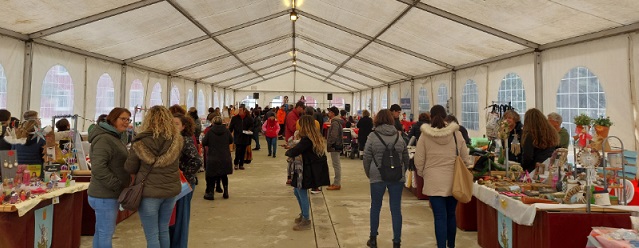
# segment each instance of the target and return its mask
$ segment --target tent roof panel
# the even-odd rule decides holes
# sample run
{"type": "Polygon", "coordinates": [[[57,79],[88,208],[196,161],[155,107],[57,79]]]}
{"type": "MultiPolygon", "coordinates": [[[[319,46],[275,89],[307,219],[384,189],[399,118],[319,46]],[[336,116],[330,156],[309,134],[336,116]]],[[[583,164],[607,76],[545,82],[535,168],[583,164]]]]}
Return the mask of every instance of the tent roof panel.
{"type": "Polygon", "coordinates": [[[246,73],[250,73],[250,75],[255,76],[256,76],[250,69],[244,66],[233,70],[219,74],[209,78],[207,78],[207,80],[215,82],[220,82],[246,73]]]}
{"type": "Polygon", "coordinates": [[[356,73],[351,71],[344,68],[342,68],[334,74],[334,75],[330,77],[338,81],[346,83],[351,82],[350,84],[354,86],[359,85],[358,83],[365,84],[363,85],[374,86],[381,85],[384,83],[369,78],[356,73]],[[341,77],[344,76],[346,77],[341,77]],[[344,78],[347,77],[349,78],[344,78]]]}
{"type": "Polygon", "coordinates": [[[236,66],[241,65],[241,62],[232,56],[231,56],[200,66],[184,71],[178,73],[178,74],[186,77],[197,78],[201,78],[213,74],[229,69],[236,66]]]}
{"type": "Polygon", "coordinates": [[[225,34],[217,37],[220,41],[232,50],[237,50],[265,41],[279,37],[291,33],[292,29],[291,22],[288,16],[283,16],[273,19],[248,27],[225,34]]]}
{"type": "Polygon", "coordinates": [[[162,53],[151,57],[136,61],[136,63],[150,67],[167,71],[171,71],[194,63],[195,62],[203,61],[210,58],[220,56],[228,52],[211,39],[208,39],[203,41],[162,53]]]}
{"type": "Polygon", "coordinates": [[[447,63],[453,65],[459,65],[484,59],[519,50],[524,49],[524,47],[520,45],[463,25],[418,9],[414,9],[409,12],[392,27],[379,38],[382,40],[397,45],[421,54],[426,54],[433,58],[447,63]]]}
{"type": "Polygon", "coordinates": [[[165,2],[156,4],[128,12],[98,21],[44,37],[48,40],[117,58],[124,59],[159,49],[201,36],[206,35],[169,4],[165,2]]]}
{"type": "Polygon", "coordinates": [[[328,79],[327,81],[332,83],[338,85],[344,86],[348,88],[348,87],[359,90],[367,89],[368,87],[355,83],[347,79],[345,79],[341,78],[345,81],[339,80],[339,81],[332,79],[328,79]]]}
{"type": "Polygon", "coordinates": [[[299,3],[298,8],[313,15],[318,16],[354,30],[373,36],[377,34],[406,8],[406,5],[396,1],[385,1],[381,4],[370,4],[370,0],[351,0],[347,1],[339,0],[324,0],[322,1],[304,1],[299,3]]]}
{"type": "Polygon", "coordinates": [[[244,0],[222,1],[198,0],[191,0],[189,1],[180,1],[179,4],[191,14],[194,18],[208,29],[211,33],[228,28],[287,9],[287,4],[283,1],[261,0],[244,0]]]}
{"type": "Polygon", "coordinates": [[[293,67],[291,63],[285,63],[280,65],[269,67],[271,68],[266,68],[258,70],[258,72],[260,75],[264,75],[265,78],[269,77],[273,73],[280,71],[282,71],[287,68],[293,69],[293,67]]]}
{"type": "MultiPolygon", "coordinates": [[[[248,65],[255,69],[261,68],[280,62],[285,60],[289,60],[292,61],[292,58],[291,53],[284,53],[286,54],[281,54],[258,62],[250,63],[255,60],[249,61],[244,61],[248,64],[249,62],[250,64],[248,65]]],[[[261,58],[257,58],[255,59],[259,59],[261,58]]]]}
{"type": "Polygon", "coordinates": [[[289,50],[292,50],[292,41],[291,37],[286,39],[280,40],[273,43],[256,48],[237,54],[239,58],[246,62],[261,58],[277,53],[289,50]]]}
{"type": "Polygon", "coordinates": [[[302,53],[298,53],[300,54],[297,54],[297,59],[305,62],[332,72],[333,71],[335,70],[337,66],[327,62],[318,59],[307,55],[302,53]]]}
{"type": "Polygon", "coordinates": [[[242,76],[219,84],[216,86],[225,87],[229,87],[234,85],[235,84],[249,80],[257,77],[257,75],[255,74],[249,74],[242,76]]]}
{"type": "Polygon", "coordinates": [[[357,71],[387,82],[392,81],[406,77],[395,73],[379,67],[370,64],[360,60],[356,58],[354,58],[346,62],[345,67],[351,68],[357,71]]]}
{"type": "Polygon", "coordinates": [[[96,1],[76,0],[54,1],[30,0],[21,0],[19,1],[3,1],[0,7],[0,13],[2,13],[2,18],[0,18],[0,27],[26,34],[32,33],[59,25],[103,12],[107,10],[118,8],[138,1],[139,0],[106,0],[96,1]]]}
{"type": "Polygon", "coordinates": [[[406,54],[376,43],[372,43],[357,55],[364,58],[388,67],[413,76],[440,70],[445,68],[427,61],[418,58],[408,54],[406,54]]]}
{"type": "Polygon", "coordinates": [[[428,0],[423,2],[452,13],[523,38],[542,44],[565,39],[614,27],[639,21],[639,1],[631,0],[620,0],[612,4],[608,1],[588,0],[570,0],[558,2],[548,1],[482,1],[464,0],[442,1],[428,0]]]}
{"type": "Polygon", "coordinates": [[[298,62],[297,68],[300,69],[307,71],[313,72],[312,75],[319,77],[323,78],[322,79],[326,78],[329,74],[330,73],[323,70],[312,66],[308,64],[304,61],[299,61],[301,62],[298,62]]]}
{"type": "Polygon", "coordinates": [[[324,47],[310,42],[299,37],[296,41],[296,49],[319,56],[325,59],[338,63],[338,64],[346,60],[348,56],[330,49],[324,47]]]}
{"type": "Polygon", "coordinates": [[[363,46],[368,41],[364,39],[354,35],[323,24],[307,18],[301,18],[296,21],[296,33],[306,36],[312,39],[333,47],[336,47],[348,53],[352,53],[363,46]]]}

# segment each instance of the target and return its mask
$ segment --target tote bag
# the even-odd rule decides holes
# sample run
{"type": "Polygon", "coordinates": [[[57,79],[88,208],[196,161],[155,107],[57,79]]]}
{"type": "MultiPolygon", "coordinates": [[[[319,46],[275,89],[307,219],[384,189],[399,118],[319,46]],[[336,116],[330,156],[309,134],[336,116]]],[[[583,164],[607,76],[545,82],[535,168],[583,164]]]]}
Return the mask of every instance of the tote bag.
{"type": "Polygon", "coordinates": [[[455,199],[462,203],[467,203],[471,200],[472,196],[473,186],[473,176],[471,172],[467,168],[463,160],[459,154],[459,151],[457,147],[457,143],[455,134],[453,133],[454,138],[456,147],[456,154],[453,183],[452,194],[455,199]]]}

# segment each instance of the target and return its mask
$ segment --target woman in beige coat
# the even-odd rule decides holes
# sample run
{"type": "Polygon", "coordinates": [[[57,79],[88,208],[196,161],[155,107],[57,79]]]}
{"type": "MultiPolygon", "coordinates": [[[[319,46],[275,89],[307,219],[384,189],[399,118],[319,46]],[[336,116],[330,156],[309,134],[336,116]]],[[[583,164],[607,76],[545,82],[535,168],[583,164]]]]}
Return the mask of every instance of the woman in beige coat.
{"type": "Polygon", "coordinates": [[[456,223],[455,212],[457,201],[452,195],[452,188],[454,172],[454,165],[456,157],[456,149],[464,161],[468,161],[469,152],[463,137],[459,131],[459,125],[455,123],[447,123],[443,120],[447,117],[446,111],[442,105],[435,105],[430,109],[431,117],[431,124],[425,124],[421,126],[421,135],[418,142],[414,160],[418,175],[424,177],[424,185],[421,193],[429,196],[430,205],[433,211],[437,245],[438,248],[443,247],[455,247],[456,223]]]}

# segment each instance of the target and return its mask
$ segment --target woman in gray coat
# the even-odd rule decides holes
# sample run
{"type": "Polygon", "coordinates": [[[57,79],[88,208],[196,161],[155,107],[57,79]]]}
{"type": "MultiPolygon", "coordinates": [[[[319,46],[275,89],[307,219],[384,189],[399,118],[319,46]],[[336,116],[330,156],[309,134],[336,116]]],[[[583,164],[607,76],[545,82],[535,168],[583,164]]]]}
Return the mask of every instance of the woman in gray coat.
{"type": "Polygon", "coordinates": [[[94,127],[90,133],[89,138],[91,145],[91,150],[90,152],[92,165],[91,172],[92,176],[88,191],[88,202],[95,212],[96,219],[95,224],[95,232],[93,240],[93,247],[112,247],[112,237],[115,230],[116,221],[119,203],[118,198],[122,189],[128,186],[130,182],[130,175],[125,171],[124,166],[128,153],[126,145],[121,139],[128,127],[131,115],[130,111],[124,108],[115,108],[108,115],[105,122],[101,122],[94,127]]]}
{"type": "Polygon", "coordinates": [[[404,175],[405,171],[408,166],[409,158],[405,143],[397,131],[394,125],[394,121],[392,113],[387,109],[382,109],[376,116],[374,122],[375,130],[368,137],[364,151],[363,162],[365,172],[370,182],[371,201],[370,216],[370,238],[366,246],[376,248],[379,222],[379,217],[384,193],[388,190],[390,199],[389,201],[392,219],[393,233],[393,248],[400,247],[402,219],[401,210],[401,198],[403,186],[405,180],[404,175]],[[379,168],[382,166],[392,166],[387,164],[383,164],[383,156],[388,147],[390,151],[393,145],[400,158],[401,168],[401,178],[397,181],[383,181],[379,168]]]}

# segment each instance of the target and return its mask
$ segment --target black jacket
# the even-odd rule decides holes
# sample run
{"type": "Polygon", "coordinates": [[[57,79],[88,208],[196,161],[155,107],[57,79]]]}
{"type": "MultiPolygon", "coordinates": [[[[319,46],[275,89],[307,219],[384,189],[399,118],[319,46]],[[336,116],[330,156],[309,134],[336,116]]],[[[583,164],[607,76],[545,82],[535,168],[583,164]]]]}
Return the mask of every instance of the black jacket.
{"type": "Polygon", "coordinates": [[[323,122],[324,124],[323,115],[319,112],[315,112],[313,116],[314,116],[315,120],[317,120],[319,122],[320,126],[320,133],[323,134],[323,127],[324,129],[323,122]]]}
{"type": "Polygon", "coordinates": [[[543,149],[538,148],[534,147],[533,143],[532,138],[528,138],[522,143],[521,152],[522,161],[521,164],[522,168],[527,171],[530,172],[535,169],[536,163],[540,163],[551,157],[555,149],[554,147],[543,149]]]}
{"type": "Polygon", "coordinates": [[[232,174],[233,170],[233,165],[229,145],[233,143],[233,139],[229,130],[223,125],[212,125],[206,133],[202,141],[202,145],[207,148],[205,165],[206,167],[206,176],[209,177],[221,176],[225,175],[232,174]]]}
{"type": "Polygon", "coordinates": [[[420,129],[423,124],[428,124],[425,122],[421,122],[419,121],[412,125],[412,126],[408,134],[409,141],[411,139],[409,138],[415,137],[416,141],[415,139],[415,144],[417,144],[416,142],[417,142],[421,134],[421,129],[420,129]]]}
{"type": "Polygon", "coordinates": [[[3,126],[2,129],[2,133],[0,139],[0,151],[9,150],[11,150],[12,146],[12,145],[5,141],[4,139],[6,132],[7,127],[3,126]]]}
{"type": "Polygon", "coordinates": [[[253,118],[247,115],[242,119],[239,114],[232,117],[229,125],[229,129],[233,134],[234,139],[234,143],[240,145],[250,145],[251,143],[252,135],[248,135],[243,133],[243,131],[253,131],[254,122],[253,118]]]}
{"type": "Polygon", "coordinates": [[[357,128],[359,128],[358,137],[358,142],[359,150],[364,152],[364,148],[367,141],[367,139],[373,128],[373,123],[372,118],[365,116],[359,120],[357,124],[357,128]]]}
{"type": "MultiPolygon", "coordinates": [[[[294,157],[302,155],[303,165],[303,175],[302,188],[307,189],[330,185],[330,180],[326,153],[325,155],[319,156],[313,151],[313,145],[311,140],[307,137],[303,137],[299,143],[285,153],[286,157],[294,157]]],[[[297,176],[293,175],[291,185],[297,185],[297,176]]]]}
{"type": "Polygon", "coordinates": [[[459,131],[460,131],[464,139],[466,144],[469,145],[471,144],[471,139],[468,134],[468,132],[466,128],[460,125],[459,127],[459,131]]]}

